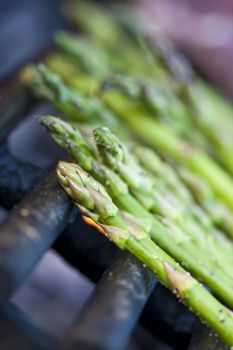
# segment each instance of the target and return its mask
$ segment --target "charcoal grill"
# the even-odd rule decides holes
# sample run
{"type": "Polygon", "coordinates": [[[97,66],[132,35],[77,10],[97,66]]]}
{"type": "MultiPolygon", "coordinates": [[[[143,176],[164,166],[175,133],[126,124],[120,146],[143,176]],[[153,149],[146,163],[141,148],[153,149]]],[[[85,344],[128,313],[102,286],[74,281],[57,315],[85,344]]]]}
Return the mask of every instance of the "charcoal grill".
{"type": "MultiPolygon", "coordinates": [[[[116,350],[127,349],[129,340],[138,322],[156,339],[162,340],[173,349],[188,349],[191,337],[191,324],[199,325],[195,319],[170,293],[157,284],[151,272],[127,252],[119,253],[110,243],[74,215],[71,202],[57,183],[55,176],[54,167],[45,170],[17,158],[11,154],[8,148],[8,138],[11,133],[29,114],[32,109],[40,103],[20,84],[16,67],[33,60],[35,56],[40,55],[49,42],[45,41],[43,46],[36,49],[25,57],[18,59],[2,73],[0,91],[1,101],[0,138],[0,206],[8,210],[8,215],[0,227],[0,349],[14,350],[41,349],[83,349],[116,350]],[[10,298],[23,283],[45,253],[52,246],[62,257],[97,284],[94,291],[76,318],[73,325],[62,341],[57,342],[42,331],[21,311],[9,302],[10,298]]],[[[43,1],[45,8],[53,8],[55,1],[43,1]]],[[[145,334],[144,345],[140,348],[149,349],[145,334]]],[[[64,25],[63,20],[59,22],[56,17],[55,23],[60,27],[64,25]]],[[[158,349],[155,344],[151,341],[150,349],[158,349]]],[[[24,35],[30,28],[20,28],[24,35]]],[[[51,19],[55,12],[51,11],[51,19]]],[[[26,4],[30,2],[21,1],[26,4]]]]}

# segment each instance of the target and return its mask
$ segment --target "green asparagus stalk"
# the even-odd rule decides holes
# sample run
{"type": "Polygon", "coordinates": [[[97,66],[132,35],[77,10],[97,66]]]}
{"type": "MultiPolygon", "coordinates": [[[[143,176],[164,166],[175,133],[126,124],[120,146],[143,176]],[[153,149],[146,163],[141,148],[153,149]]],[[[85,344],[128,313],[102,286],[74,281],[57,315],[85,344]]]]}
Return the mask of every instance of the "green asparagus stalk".
{"type": "Polygon", "coordinates": [[[160,282],[171,290],[185,303],[206,323],[215,330],[218,335],[229,345],[233,345],[233,338],[232,334],[233,324],[233,318],[231,312],[215,299],[212,295],[184,270],[168,255],[154,243],[150,239],[147,232],[143,230],[139,224],[137,219],[122,212],[115,206],[103,187],[81,168],[77,165],[61,162],[57,166],[57,173],[60,183],[67,193],[74,201],[83,215],[99,226],[101,231],[121,249],[126,249],[136,256],[152,270],[160,282]]]}
{"type": "Polygon", "coordinates": [[[154,241],[158,243],[161,247],[182,264],[183,264],[195,275],[204,282],[221,298],[231,306],[233,302],[232,295],[232,279],[227,276],[219,267],[217,263],[210,263],[206,257],[202,260],[202,255],[198,248],[181,232],[158,220],[155,216],[151,214],[130,194],[127,185],[118,175],[95,159],[90,153],[88,157],[86,152],[89,147],[85,147],[85,156],[82,152],[84,140],[81,134],[73,127],[66,124],[64,129],[64,122],[60,123],[55,117],[46,117],[41,120],[51,134],[55,134],[54,140],[59,139],[59,145],[66,149],[77,162],[97,180],[104,185],[115,203],[123,210],[139,218],[145,218],[151,222],[151,236],[154,241]],[[71,136],[67,139],[68,132],[71,136]],[[59,123],[59,128],[55,125],[59,123]]]}

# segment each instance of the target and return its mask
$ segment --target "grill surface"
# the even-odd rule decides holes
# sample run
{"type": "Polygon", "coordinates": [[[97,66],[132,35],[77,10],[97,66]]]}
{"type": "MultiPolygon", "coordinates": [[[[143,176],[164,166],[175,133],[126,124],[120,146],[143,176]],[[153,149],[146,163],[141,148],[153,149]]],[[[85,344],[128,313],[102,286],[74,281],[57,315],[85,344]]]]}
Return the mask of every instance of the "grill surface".
{"type": "MultiPolygon", "coordinates": [[[[187,349],[190,341],[190,331],[195,319],[170,293],[157,284],[152,274],[128,253],[120,253],[113,263],[111,257],[116,255],[116,248],[78,218],[73,221],[72,205],[56,181],[53,169],[48,171],[17,159],[9,152],[7,143],[9,135],[22,120],[27,117],[32,107],[38,103],[19,83],[14,68],[24,62],[31,61],[33,56],[40,54],[41,48],[47,45],[50,31],[63,24],[54,7],[56,1],[44,1],[34,8],[37,15],[27,15],[40,19],[46,9],[51,21],[48,32],[43,33],[43,37],[27,57],[21,57],[5,66],[0,75],[2,79],[0,90],[1,99],[0,140],[0,205],[10,211],[0,230],[0,349],[14,350],[43,349],[80,349],[117,350],[126,349],[131,335],[140,316],[140,322],[154,337],[163,341],[174,349],[187,349]],[[61,344],[57,344],[32,323],[24,314],[8,302],[9,298],[26,279],[43,255],[52,245],[65,259],[97,284],[94,291],[61,344]],[[10,71],[11,78],[6,79],[6,73],[10,71]],[[34,183],[38,184],[32,189],[34,183]]],[[[5,19],[12,9],[9,4],[15,1],[7,1],[5,19]]],[[[0,39],[3,34],[6,46],[7,42],[4,34],[9,28],[8,21],[5,31],[0,32],[0,39]]],[[[41,28],[41,21],[34,34],[37,39],[41,28]]],[[[27,5],[31,2],[26,0],[21,2],[32,11],[32,7],[27,5]]],[[[29,28],[20,28],[22,33],[30,32],[29,28]]],[[[160,349],[152,341],[151,349],[160,349]]],[[[28,41],[24,39],[28,46],[28,41]]]]}

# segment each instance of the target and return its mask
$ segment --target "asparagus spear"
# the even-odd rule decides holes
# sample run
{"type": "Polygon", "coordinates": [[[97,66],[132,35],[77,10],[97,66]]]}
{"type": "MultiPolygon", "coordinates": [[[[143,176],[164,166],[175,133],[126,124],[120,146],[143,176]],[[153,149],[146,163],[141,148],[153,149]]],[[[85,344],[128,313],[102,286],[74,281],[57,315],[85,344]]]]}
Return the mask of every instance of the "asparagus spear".
{"type": "Polygon", "coordinates": [[[54,139],[59,139],[59,145],[66,149],[78,163],[96,179],[104,185],[115,203],[123,210],[137,217],[147,219],[151,224],[151,238],[155,241],[166,251],[176,259],[186,266],[189,270],[201,280],[205,282],[211,289],[230,305],[233,305],[232,292],[232,279],[227,276],[216,264],[209,262],[207,258],[203,259],[201,254],[195,245],[191,244],[187,238],[182,232],[175,230],[173,225],[170,227],[159,221],[151,214],[129,193],[127,184],[115,173],[103,165],[92,156],[91,153],[87,156],[87,151],[89,146],[85,146],[85,153],[82,152],[85,141],[81,134],[74,128],[64,122],[60,123],[55,117],[46,117],[42,119],[43,124],[49,129],[50,133],[55,134],[54,139]],[[69,138],[66,137],[70,134],[69,138]]]}
{"type": "Polygon", "coordinates": [[[184,302],[205,322],[216,331],[223,340],[230,345],[233,345],[233,337],[232,333],[233,319],[231,312],[215,299],[212,295],[184,270],[168,255],[154,243],[150,239],[147,232],[142,229],[139,224],[137,219],[122,212],[115,206],[103,187],[81,168],[77,165],[60,162],[57,168],[58,179],[65,190],[74,201],[83,215],[89,218],[88,222],[98,226],[100,231],[102,232],[120,248],[128,250],[136,256],[150,268],[155,274],[159,281],[171,290],[184,302]]]}

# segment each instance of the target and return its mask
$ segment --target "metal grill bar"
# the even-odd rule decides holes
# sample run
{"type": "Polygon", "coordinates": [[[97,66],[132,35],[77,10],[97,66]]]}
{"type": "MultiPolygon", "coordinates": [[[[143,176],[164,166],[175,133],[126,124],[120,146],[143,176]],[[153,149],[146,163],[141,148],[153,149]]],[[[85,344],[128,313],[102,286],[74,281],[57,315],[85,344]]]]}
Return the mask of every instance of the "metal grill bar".
{"type": "MultiPolygon", "coordinates": [[[[113,257],[116,253],[115,247],[101,235],[86,224],[79,218],[75,222],[67,226],[63,234],[57,240],[54,247],[63,258],[69,262],[93,281],[97,284],[105,269],[113,264],[113,257]]],[[[141,324],[154,336],[170,345],[174,349],[178,350],[182,349],[186,349],[190,341],[190,333],[196,317],[183,305],[177,302],[176,297],[163,287],[158,284],[149,299],[142,313],[140,320],[141,324]]]]}
{"type": "Polygon", "coordinates": [[[52,171],[31,192],[20,204],[18,207],[13,210],[1,227],[0,244],[0,278],[1,276],[0,293],[1,297],[9,297],[12,293],[24,280],[39,260],[44,253],[51,245],[64,228],[67,223],[72,206],[71,202],[57,183],[52,171]]]}
{"type": "Polygon", "coordinates": [[[87,304],[78,318],[77,321],[64,344],[62,349],[77,349],[88,350],[92,349],[101,350],[124,350],[145,304],[155,285],[155,279],[152,273],[147,269],[136,259],[128,253],[124,252],[117,260],[104,274],[87,304]]]}

